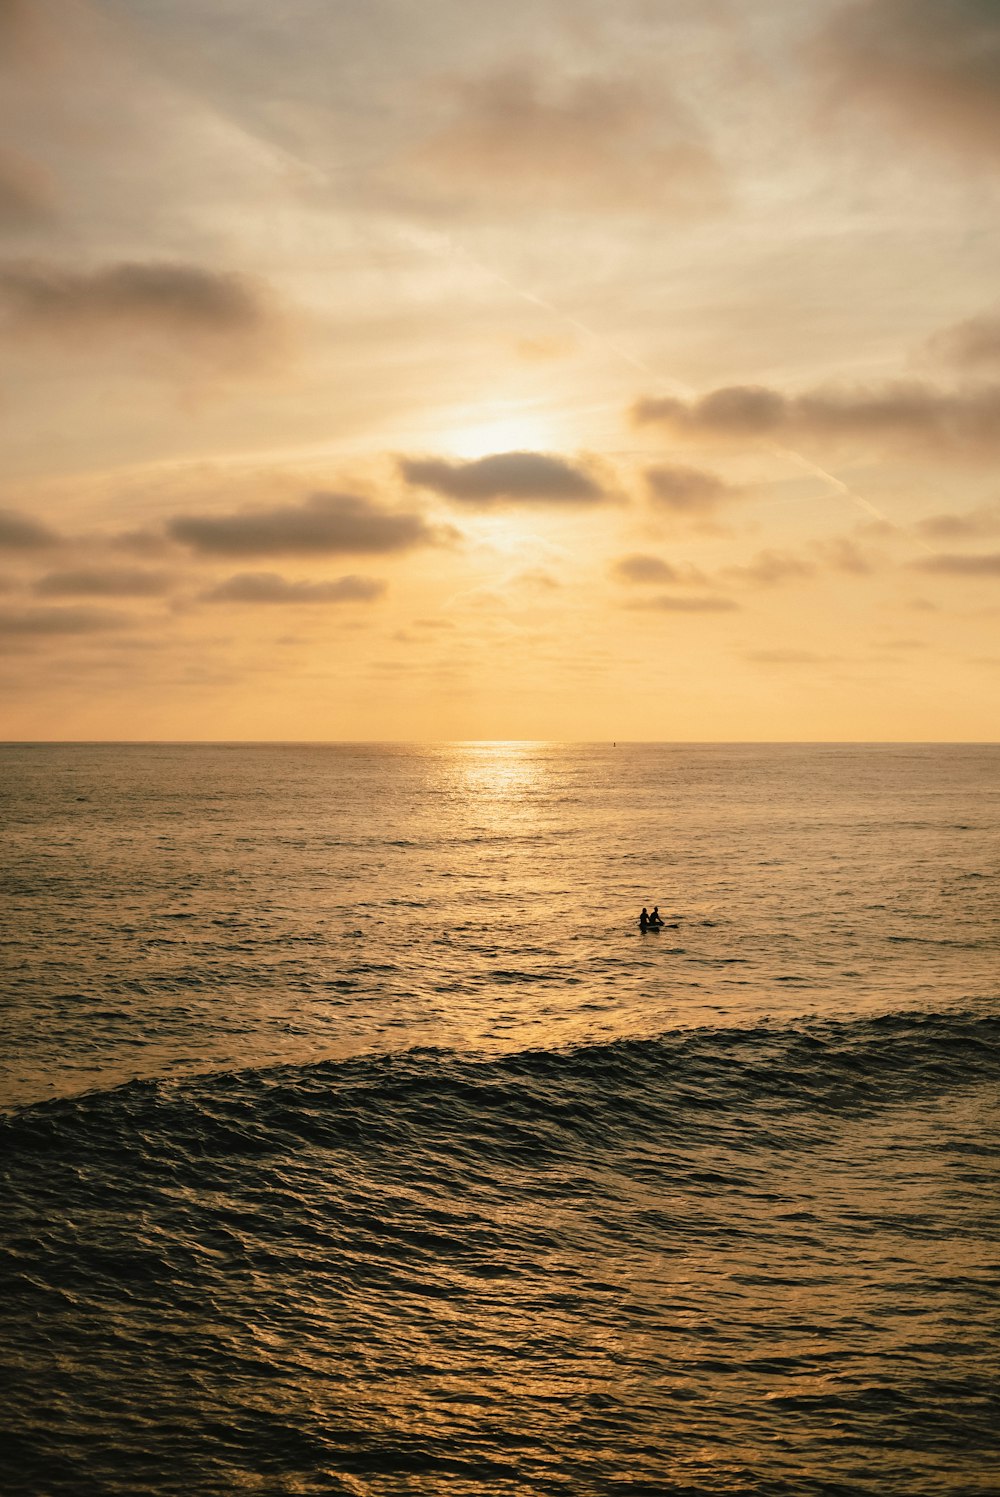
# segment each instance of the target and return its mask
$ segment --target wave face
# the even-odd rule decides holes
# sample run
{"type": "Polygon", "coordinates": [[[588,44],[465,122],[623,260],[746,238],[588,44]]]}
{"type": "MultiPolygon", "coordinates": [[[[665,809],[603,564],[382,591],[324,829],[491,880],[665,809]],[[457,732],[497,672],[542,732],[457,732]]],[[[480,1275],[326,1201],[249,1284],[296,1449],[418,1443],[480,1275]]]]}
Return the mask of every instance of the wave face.
{"type": "Polygon", "coordinates": [[[487,1056],[430,1050],[149,1081],[30,1106],[1,1125],[6,1216],[2,1256],[4,1355],[9,1363],[5,1491],[14,1494],[430,1493],[456,1497],[515,1494],[953,1494],[996,1491],[995,1225],[986,1206],[997,1186],[1000,1019],[978,1010],[677,1031],[565,1049],[487,1056]]]}

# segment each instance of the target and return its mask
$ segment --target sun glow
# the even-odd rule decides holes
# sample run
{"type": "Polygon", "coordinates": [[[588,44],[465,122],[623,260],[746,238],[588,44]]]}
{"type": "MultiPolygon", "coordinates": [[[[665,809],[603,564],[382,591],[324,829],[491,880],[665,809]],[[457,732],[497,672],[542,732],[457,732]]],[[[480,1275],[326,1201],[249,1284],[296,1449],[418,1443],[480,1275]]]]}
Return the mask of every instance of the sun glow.
{"type": "Polygon", "coordinates": [[[467,421],[460,418],[442,434],[440,445],[444,451],[468,462],[496,453],[518,451],[544,452],[552,450],[559,444],[550,422],[543,414],[512,404],[490,407],[487,415],[480,405],[467,411],[467,421]]]}

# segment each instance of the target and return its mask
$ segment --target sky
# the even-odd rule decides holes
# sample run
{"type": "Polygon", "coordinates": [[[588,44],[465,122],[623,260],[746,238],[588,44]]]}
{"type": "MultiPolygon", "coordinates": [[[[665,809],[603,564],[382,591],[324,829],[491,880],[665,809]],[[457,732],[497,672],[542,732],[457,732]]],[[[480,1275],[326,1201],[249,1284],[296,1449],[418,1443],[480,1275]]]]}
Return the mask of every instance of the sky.
{"type": "Polygon", "coordinates": [[[997,741],[1000,728],[1000,4],[991,0],[307,0],[0,0],[0,739],[419,740],[423,739],[997,741]]]}

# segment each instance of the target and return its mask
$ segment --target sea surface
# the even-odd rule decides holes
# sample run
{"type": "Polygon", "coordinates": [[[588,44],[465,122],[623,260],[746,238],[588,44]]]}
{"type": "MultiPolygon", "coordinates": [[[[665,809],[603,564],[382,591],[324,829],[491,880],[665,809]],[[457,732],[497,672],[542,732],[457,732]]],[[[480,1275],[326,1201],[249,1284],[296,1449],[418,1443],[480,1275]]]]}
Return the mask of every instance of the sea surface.
{"type": "Polygon", "coordinates": [[[0,1468],[2,1497],[228,1497],[232,1494],[426,1494],[430,1497],[595,1497],[599,1494],[926,1497],[1000,1492],[1000,748],[990,747],[475,744],[442,745],[0,745],[0,1360],[4,1365],[0,1468]],[[666,926],[640,933],[639,908],[658,904],[666,926]]]}

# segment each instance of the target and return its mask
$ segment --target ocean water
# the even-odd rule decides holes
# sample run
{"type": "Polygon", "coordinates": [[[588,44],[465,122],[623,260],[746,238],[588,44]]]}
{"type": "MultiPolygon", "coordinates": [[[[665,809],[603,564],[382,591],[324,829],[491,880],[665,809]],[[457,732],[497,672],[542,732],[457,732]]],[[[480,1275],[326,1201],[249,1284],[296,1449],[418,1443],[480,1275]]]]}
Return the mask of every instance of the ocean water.
{"type": "Polygon", "coordinates": [[[422,746],[0,746],[2,1049],[0,1056],[0,1355],[6,1367],[0,1491],[18,1494],[444,1494],[958,1494],[1000,1492],[998,1161],[1000,1154],[1000,750],[994,747],[463,744],[422,746]],[[667,925],[657,934],[637,930],[638,908],[657,903],[667,925]]]}

